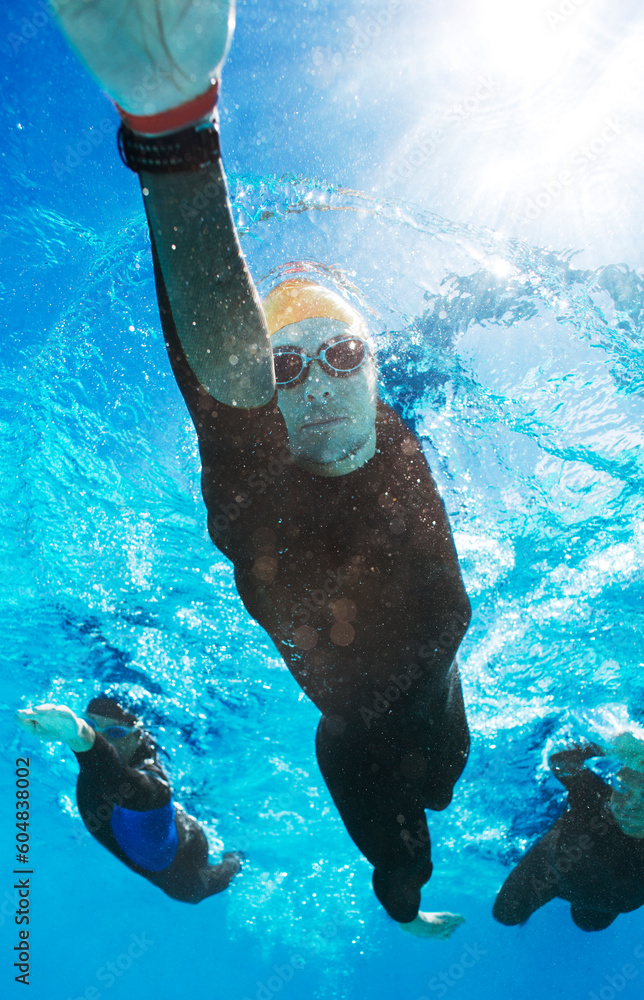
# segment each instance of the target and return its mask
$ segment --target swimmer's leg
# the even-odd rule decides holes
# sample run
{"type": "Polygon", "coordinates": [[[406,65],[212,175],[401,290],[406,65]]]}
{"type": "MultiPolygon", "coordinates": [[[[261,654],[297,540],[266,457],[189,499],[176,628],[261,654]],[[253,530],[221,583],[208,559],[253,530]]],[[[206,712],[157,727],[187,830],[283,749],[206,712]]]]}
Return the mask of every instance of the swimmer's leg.
{"type": "Polygon", "coordinates": [[[235,852],[224,854],[221,864],[215,865],[205,865],[197,870],[189,866],[183,867],[178,867],[164,885],[159,885],[165,894],[178,901],[196,904],[211,896],[226,890],[233,878],[241,870],[241,862],[239,856],[235,852]]]}
{"type": "Polygon", "coordinates": [[[521,860],[505,881],[496,898],[493,909],[493,915],[497,921],[508,926],[512,926],[525,923],[534,912],[558,896],[557,872],[552,860],[556,858],[555,849],[557,837],[557,831],[552,829],[541,838],[521,860]]]}
{"type": "MultiPolygon", "coordinates": [[[[316,736],[316,752],[322,774],[349,834],[361,852],[374,867],[373,885],[376,896],[389,915],[399,923],[410,924],[417,920],[421,897],[421,888],[430,878],[432,870],[430,837],[422,803],[419,798],[388,761],[389,749],[350,735],[339,736],[330,731],[322,718],[316,736]]],[[[444,936],[446,924],[438,921],[430,929],[437,932],[430,936],[444,936]]]]}
{"type": "Polygon", "coordinates": [[[571,904],[571,915],[574,922],[581,930],[590,932],[603,930],[610,926],[619,914],[605,911],[595,910],[582,904],[571,904]]]}
{"type": "Polygon", "coordinates": [[[241,868],[241,857],[235,852],[225,853],[220,864],[211,866],[208,859],[209,846],[202,828],[194,818],[177,808],[176,815],[179,832],[179,847],[177,855],[171,865],[151,880],[169,896],[178,901],[196,904],[209,897],[225,890],[241,868]]]}
{"type": "MultiPolygon", "coordinates": [[[[449,673],[449,692],[444,713],[438,722],[431,719],[432,704],[430,699],[427,708],[427,721],[413,737],[418,749],[403,757],[400,768],[413,780],[422,782],[421,794],[424,807],[436,811],[442,811],[451,803],[454,787],[466,765],[470,748],[470,738],[457,662],[454,660],[449,673]]],[[[404,720],[398,725],[410,739],[409,725],[404,720]]],[[[416,716],[419,709],[415,706],[416,716]]]]}

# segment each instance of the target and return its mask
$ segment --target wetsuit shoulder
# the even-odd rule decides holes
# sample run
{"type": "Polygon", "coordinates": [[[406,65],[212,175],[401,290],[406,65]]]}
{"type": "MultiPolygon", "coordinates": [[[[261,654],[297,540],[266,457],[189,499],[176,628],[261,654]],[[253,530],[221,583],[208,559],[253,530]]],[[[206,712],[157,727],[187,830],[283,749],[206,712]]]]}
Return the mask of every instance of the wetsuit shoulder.
{"type": "Polygon", "coordinates": [[[404,443],[404,453],[406,457],[416,452],[422,455],[422,450],[419,438],[406,424],[394,408],[389,405],[386,401],[379,397],[377,401],[376,414],[376,426],[379,448],[383,450],[397,447],[404,443]]]}
{"type": "Polygon", "coordinates": [[[99,798],[104,803],[110,801],[126,805],[130,809],[142,811],[159,808],[166,805],[171,800],[171,791],[166,775],[160,767],[151,760],[143,762],[141,766],[126,765],[122,762],[117,751],[98,733],[93,747],[87,751],[75,754],[80,766],[77,791],[93,791],[92,798],[99,798]]]}
{"type": "Polygon", "coordinates": [[[269,488],[274,480],[276,472],[280,472],[291,463],[286,426],[277,404],[277,390],[268,404],[252,409],[230,406],[217,400],[201,385],[190,367],[176,332],[168,304],[164,328],[168,352],[176,380],[183,395],[198,437],[202,468],[201,485],[208,516],[208,527],[213,543],[234,561],[234,542],[228,530],[231,526],[239,527],[238,516],[269,488]]]}
{"type": "Polygon", "coordinates": [[[175,378],[185,401],[198,436],[203,458],[204,449],[212,456],[226,453],[226,460],[238,453],[240,448],[253,451],[264,446],[283,447],[287,438],[285,425],[277,406],[277,389],[271,400],[265,405],[250,409],[228,405],[217,400],[200,382],[191,368],[177,332],[167,292],[155,253],[155,273],[157,277],[157,295],[167,351],[175,378]]]}

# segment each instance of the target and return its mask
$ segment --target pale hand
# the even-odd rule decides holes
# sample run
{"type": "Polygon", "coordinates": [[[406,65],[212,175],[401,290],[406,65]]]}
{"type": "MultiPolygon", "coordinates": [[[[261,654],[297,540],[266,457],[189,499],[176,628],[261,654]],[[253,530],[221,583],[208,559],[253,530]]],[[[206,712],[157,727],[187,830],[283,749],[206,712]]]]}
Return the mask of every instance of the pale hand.
{"type": "Polygon", "coordinates": [[[461,915],[448,912],[419,912],[415,919],[409,923],[399,923],[400,928],[415,936],[437,940],[446,940],[453,934],[455,930],[465,922],[465,918],[461,915]]]}
{"type": "Polygon", "coordinates": [[[233,34],[235,19],[235,0],[58,0],[54,6],[56,19],[70,42],[102,87],[119,106],[132,115],[152,115],[172,109],[204,93],[220,72],[233,34]]]}
{"type": "Polygon", "coordinates": [[[29,733],[44,742],[63,741],[76,750],[80,751],[89,749],[94,743],[94,733],[84,720],[78,718],[68,706],[45,704],[32,709],[24,709],[17,712],[15,718],[16,722],[29,733]]]}

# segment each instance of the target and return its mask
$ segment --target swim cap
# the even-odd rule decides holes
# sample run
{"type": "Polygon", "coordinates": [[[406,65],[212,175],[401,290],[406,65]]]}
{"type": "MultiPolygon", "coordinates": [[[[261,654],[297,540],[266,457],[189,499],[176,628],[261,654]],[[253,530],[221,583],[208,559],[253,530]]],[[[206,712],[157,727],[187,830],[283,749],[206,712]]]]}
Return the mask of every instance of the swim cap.
{"type": "Polygon", "coordinates": [[[309,318],[323,318],[336,319],[361,332],[366,333],[365,323],[362,317],[348,302],[335,292],[317,283],[306,279],[295,278],[285,280],[272,289],[262,303],[269,331],[271,336],[285,327],[309,318]]]}
{"type": "Polygon", "coordinates": [[[121,723],[127,726],[134,726],[139,721],[136,716],[122,707],[115,699],[105,696],[99,696],[91,700],[86,709],[87,713],[107,718],[121,723]]]}

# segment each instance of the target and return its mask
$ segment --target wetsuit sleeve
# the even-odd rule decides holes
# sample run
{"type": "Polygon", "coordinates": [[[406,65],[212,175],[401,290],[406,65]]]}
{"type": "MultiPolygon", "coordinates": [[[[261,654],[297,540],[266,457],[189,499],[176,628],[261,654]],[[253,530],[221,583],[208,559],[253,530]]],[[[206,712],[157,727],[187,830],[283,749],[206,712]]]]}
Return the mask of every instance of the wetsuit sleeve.
{"type": "Polygon", "coordinates": [[[122,762],[116,750],[98,733],[94,745],[90,750],[76,754],[83,776],[89,779],[103,800],[126,805],[129,810],[144,811],[158,809],[167,805],[171,799],[171,791],[167,780],[161,769],[152,764],[142,768],[130,767],[122,762]]]}
{"type": "Polygon", "coordinates": [[[223,519],[234,520],[237,513],[255,496],[263,491],[270,480],[270,466],[277,461],[288,463],[288,438],[285,425],[277,406],[277,391],[271,401],[263,406],[251,409],[229,406],[216,400],[198,380],[188,362],[177,332],[167,291],[153,240],[152,247],[157,295],[165,342],[173,372],[197,432],[202,462],[202,487],[209,514],[209,528],[213,537],[223,530],[223,519]]]}
{"type": "Polygon", "coordinates": [[[595,807],[598,795],[604,797],[610,793],[610,788],[595,774],[584,766],[586,760],[595,757],[604,756],[604,752],[599,746],[591,744],[571,746],[563,751],[553,754],[549,759],[549,765],[554,775],[564,786],[569,794],[569,803],[571,807],[576,808],[595,807]]]}

